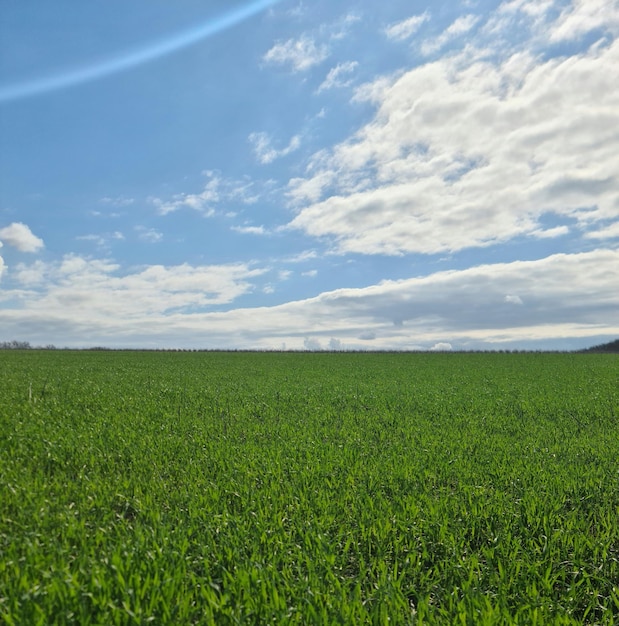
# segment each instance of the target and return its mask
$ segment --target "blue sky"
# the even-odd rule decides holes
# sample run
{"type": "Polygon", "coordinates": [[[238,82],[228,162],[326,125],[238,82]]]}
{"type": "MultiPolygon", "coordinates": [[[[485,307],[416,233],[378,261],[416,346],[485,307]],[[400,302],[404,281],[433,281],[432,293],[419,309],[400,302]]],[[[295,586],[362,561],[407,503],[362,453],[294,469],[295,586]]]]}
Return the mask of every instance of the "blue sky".
{"type": "Polygon", "coordinates": [[[60,1],[0,4],[0,339],[69,346],[289,349],[573,349],[616,338],[619,334],[619,0],[472,0],[437,2],[218,1],[77,3],[60,1]]]}

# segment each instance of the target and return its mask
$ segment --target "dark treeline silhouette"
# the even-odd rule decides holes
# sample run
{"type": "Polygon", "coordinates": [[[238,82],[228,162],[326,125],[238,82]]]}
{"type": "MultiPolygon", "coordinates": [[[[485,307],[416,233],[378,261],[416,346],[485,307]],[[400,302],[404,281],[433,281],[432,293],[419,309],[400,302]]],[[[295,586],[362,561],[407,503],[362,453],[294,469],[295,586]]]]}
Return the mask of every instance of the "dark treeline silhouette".
{"type": "Polygon", "coordinates": [[[27,341],[22,341],[14,340],[12,341],[8,341],[0,342],[0,350],[43,350],[41,349],[49,350],[53,350],[57,348],[51,344],[44,346],[33,346],[27,341]]]}
{"type": "Polygon", "coordinates": [[[612,341],[607,343],[594,346],[580,351],[584,353],[619,353],[619,339],[612,341]]]}
{"type": "Polygon", "coordinates": [[[12,341],[6,341],[0,343],[0,349],[7,350],[22,350],[33,349],[29,342],[25,341],[20,341],[14,340],[12,341]]]}

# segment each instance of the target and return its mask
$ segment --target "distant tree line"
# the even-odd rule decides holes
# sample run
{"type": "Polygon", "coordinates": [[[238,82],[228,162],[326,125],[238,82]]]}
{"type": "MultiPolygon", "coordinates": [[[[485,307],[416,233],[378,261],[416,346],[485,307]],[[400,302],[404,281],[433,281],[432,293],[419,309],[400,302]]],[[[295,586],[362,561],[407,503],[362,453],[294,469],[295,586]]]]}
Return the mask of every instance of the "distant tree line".
{"type": "MultiPolygon", "coordinates": [[[[86,348],[62,348],[66,350],[105,351],[191,352],[234,352],[245,353],[260,352],[277,353],[284,352],[289,353],[293,352],[298,353],[389,353],[393,354],[404,353],[434,354],[438,353],[447,354],[479,353],[510,354],[555,353],[563,353],[571,351],[557,350],[532,350],[520,349],[468,350],[395,350],[391,349],[377,350],[321,349],[317,350],[303,349],[268,349],[200,348],[113,348],[102,346],[94,346],[86,348]]],[[[27,341],[12,340],[0,342],[0,350],[55,350],[59,348],[52,344],[42,346],[33,346],[27,341]]],[[[618,340],[577,351],[581,353],[619,353],[619,338],[618,340]]]]}
{"type": "Polygon", "coordinates": [[[22,350],[31,349],[30,343],[26,341],[20,341],[15,340],[11,341],[0,342],[0,349],[7,350],[22,350]]]}
{"type": "Polygon", "coordinates": [[[49,350],[56,349],[54,345],[50,345],[37,347],[33,347],[28,341],[22,341],[14,340],[12,341],[8,341],[0,342],[0,350],[20,350],[43,349],[47,349],[49,350]]]}
{"type": "Polygon", "coordinates": [[[581,352],[594,353],[619,353],[619,339],[612,341],[607,343],[594,346],[581,351],[581,352]]]}

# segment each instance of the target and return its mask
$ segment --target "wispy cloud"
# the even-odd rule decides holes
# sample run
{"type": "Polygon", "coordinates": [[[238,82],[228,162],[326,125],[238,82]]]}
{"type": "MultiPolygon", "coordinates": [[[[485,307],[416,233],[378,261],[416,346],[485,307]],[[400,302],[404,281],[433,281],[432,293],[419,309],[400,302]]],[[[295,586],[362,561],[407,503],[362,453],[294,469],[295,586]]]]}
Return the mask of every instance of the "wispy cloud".
{"type": "MultiPolygon", "coordinates": [[[[255,203],[261,193],[256,187],[255,182],[248,178],[238,179],[231,179],[223,177],[219,172],[212,170],[205,170],[203,173],[207,180],[201,191],[194,193],[182,193],[176,194],[170,199],[163,199],[156,197],[149,197],[150,203],[154,205],[159,214],[164,215],[183,209],[192,209],[207,217],[215,216],[215,206],[223,202],[238,202],[245,205],[255,203]]],[[[269,181],[263,185],[268,186],[269,181]]]]}
{"type": "Polygon", "coordinates": [[[159,214],[164,215],[171,213],[183,208],[188,208],[199,212],[208,217],[214,215],[214,210],[213,205],[219,202],[220,198],[220,193],[219,189],[221,181],[219,176],[214,175],[210,177],[208,181],[201,192],[193,194],[183,193],[175,194],[171,200],[165,200],[155,197],[150,198],[151,203],[155,205],[159,214]]]}
{"type": "Polygon", "coordinates": [[[304,33],[297,37],[277,42],[263,55],[262,60],[265,65],[284,67],[293,73],[306,72],[313,67],[319,65],[331,56],[333,47],[335,47],[349,36],[354,25],[362,20],[358,14],[350,12],[331,22],[325,23],[309,32],[304,33]]]}
{"type": "Polygon", "coordinates": [[[430,19],[430,13],[427,11],[422,14],[416,15],[409,18],[392,24],[385,29],[385,35],[390,39],[399,41],[407,39],[418,31],[422,25],[430,19]]]}
{"type": "Polygon", "coordinates": [[[77,236],[75,240],[81,241],[85,241],[94,243],[97,246],[101,248],[109,248],[112,241],[121,241],[125,239],[123,233],[119,231],[115,231],[111,233],[91,234],[77,236]]]}
{"type": "Polygon", "coordinates": [[[163,234],[155,229],[143,226],[136,226],[135,229],[137,233],[140,240],[149,243],[160,243],[163,239],[163,234]]]}
{"type": "Polygon", "coordinates": [[[129,206],[135,203],[135,199],[133,198],[122,196],[113,197],[107,196],[100,199],[100,203],[105,205],[109,205],[115,207],[124,207],[129,206]]]}
{"type": "Polygon", "coordinates": [[[354,73],[359,64],[355,61],[347,61],[339,64],[330,70],[322,84],[319,87],[317,91],[319,93],[328,89],[346,87],[352,84],[352,78],[349,78],[350,74],[354,73]]]}
{"type": "Polygon", "coordinates": [[[550,33],[550,40],[556,42],[576,40],[586,34],[596,30],[610,33],[615,36],[619,36],[619,3],[615,0],[573,0],[562,12],[560,17],[554,25],[550,33]]]}
{"type": "Polygon", "coordinates": [[[260,225],[261,226],[232,226],[230,229],[241,234],[262,235],[270,234],[267,231],[264,226],[260,225]]]}
{"type": "Polygon", "coordinates": [[[425,55],[430,55],[440,50],[451,41],[471,31],[479,21],[479,16],[468,14],[458,18],[444,31],[437,37],[433,39],[429,39],[424,41],[421,46],[421,52],[425,55]]]}
{"type": "Polygon", "coordinates": [[[249,135],[249,141],[252,146],[255,155],[259,162],[264,165],[269,164],[275,160],[284,157],[297,150],[301,144],[301,138],[299,134],[292,137],[289,143],[286,147],[279,149],[274,148],[271,137],[266,132],[254,132],[249,135]]]}
{"type": "Polygon", "coordinates": [[[362,21],[362,17],[356,13],[352,12],[343,16],[343,17],[331,24],[324,25],[321,30],[323,34],[328,36],[331,41],[343,40],[349,36],[354,25],[362,21]]]}
{"type": "Polygon", "coordinates": [[[285,66],[294,72],[302,72],[324,61],[329,55],[329,47],[325,44],[317,44],[313,38],[307,35],[304,35],[297,39],[290,39],[284,42],[278,42],[264,55],[263,60],[266,64],[285,66]]]}

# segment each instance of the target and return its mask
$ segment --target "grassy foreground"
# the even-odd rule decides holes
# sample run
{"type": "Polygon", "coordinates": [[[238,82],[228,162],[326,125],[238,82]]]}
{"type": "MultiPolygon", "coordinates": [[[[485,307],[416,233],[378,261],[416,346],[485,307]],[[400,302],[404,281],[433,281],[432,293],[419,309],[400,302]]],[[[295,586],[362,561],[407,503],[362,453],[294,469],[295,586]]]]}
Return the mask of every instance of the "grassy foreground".
{"type": "Polygon", "coordinates": [[[0,352],[0,623],[9,624],[396,624],[611,624],[619,622],[619,359],[613,355],[485,354],[311,354],[72,352],[0,352]]]}

